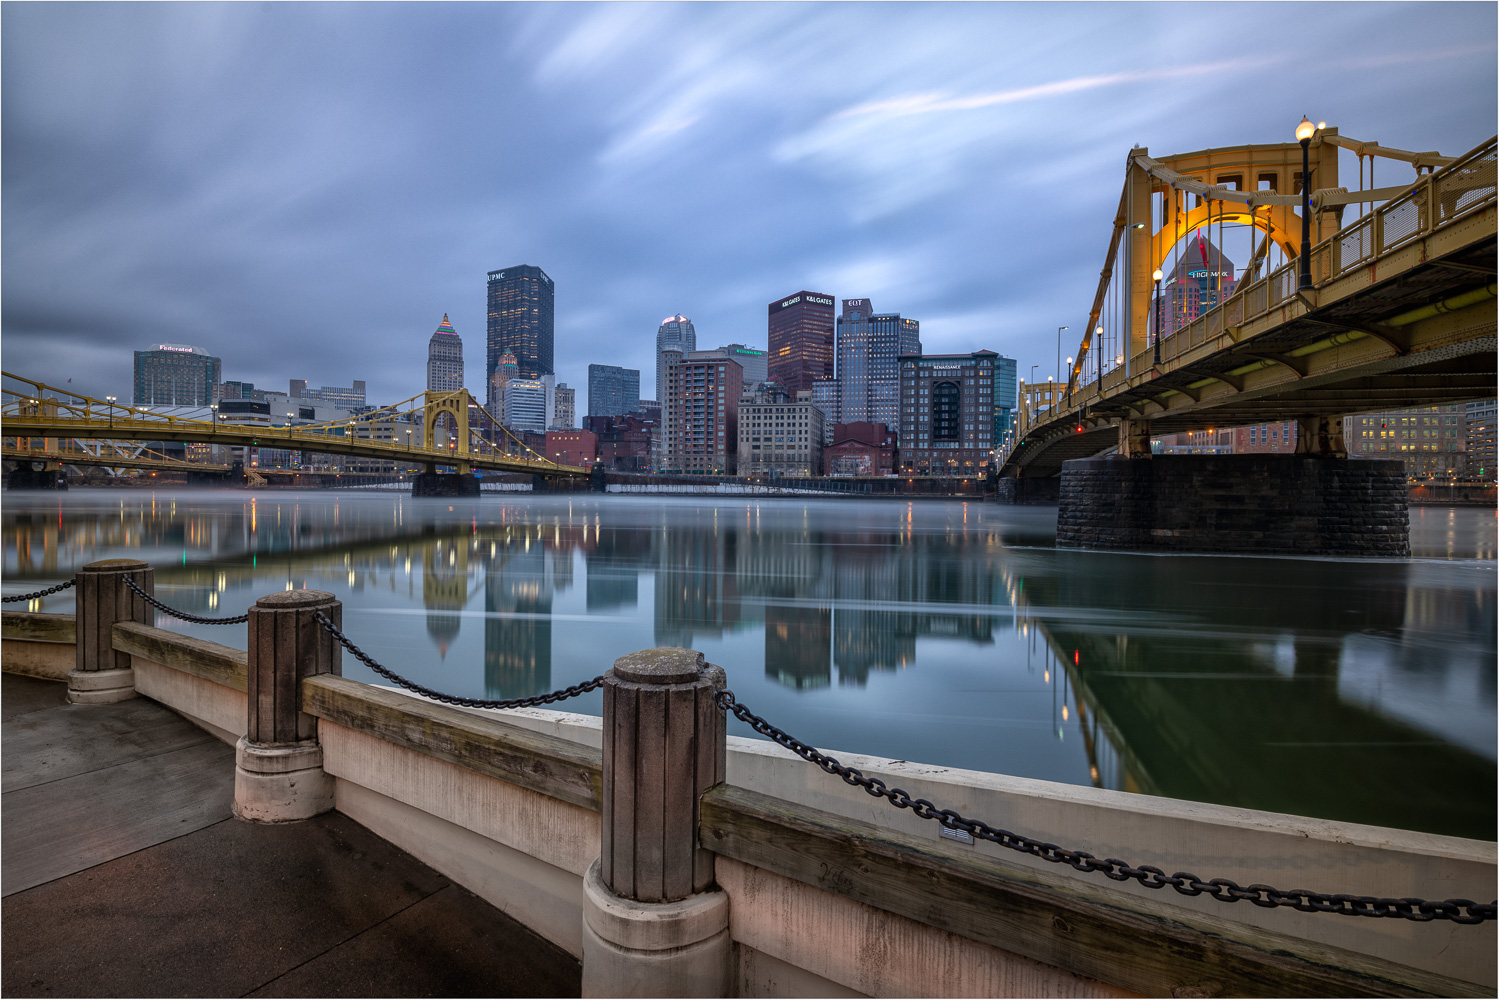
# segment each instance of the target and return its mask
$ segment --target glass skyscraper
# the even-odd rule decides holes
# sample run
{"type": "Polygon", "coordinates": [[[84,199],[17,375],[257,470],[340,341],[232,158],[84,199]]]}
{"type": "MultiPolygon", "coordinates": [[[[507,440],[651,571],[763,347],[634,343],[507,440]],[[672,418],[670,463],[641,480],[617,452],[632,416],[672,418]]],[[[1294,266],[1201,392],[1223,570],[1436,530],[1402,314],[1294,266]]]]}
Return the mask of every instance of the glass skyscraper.
{"type": "Polygon", "coordinates": [[[793,398],[797,391],[811,389],[814,379],[834,376],[834,300],[831,296],[804,290],[768,305],[768,379],[783,387],[793,398]]]}
{"type": "Polygon", "coordinates": [[[639,391],[639,370],[591,363],[588,367],[588,416],[616,416],[639,411],[640,402],[639,391]]]}
{"type": "Polygon", "coordinates": [[[898,313],[873,314],[869,299],[846,299],[837,322],[837,376],[840,387],[842,422],[879,422],[892,429],[899,427],[900,356],[921,354],[918,321],[901,317],[898,313]]]}
{"type": "Polygon", "coordinates": [[[665,318],[658,329],[656,341],[656,400],[665,406],[668,362],[663,357],[663,352],[674,351],[685,354],[696,350],[696,342],[695,329],[690,319],[679,314],[665,318]]]}
{"type": "Polygon", "coordinates": [[[207,406],[213,401],[213,389],[221,381],[221,359],[210,355],[201,347],[161,343],[153,346],[149,351],[134,351],[134,405],[207,406]]]}
{"type": "Polygon", "coordinates": [[[485,385],[491,387],[491,405],[493,400],[493,377],[502,354],[515,354],[520,378],[534,379],[554,374],[554,283],[541,268],[529,265],[518,265],[507,269],[488,272],[485,385]]]}

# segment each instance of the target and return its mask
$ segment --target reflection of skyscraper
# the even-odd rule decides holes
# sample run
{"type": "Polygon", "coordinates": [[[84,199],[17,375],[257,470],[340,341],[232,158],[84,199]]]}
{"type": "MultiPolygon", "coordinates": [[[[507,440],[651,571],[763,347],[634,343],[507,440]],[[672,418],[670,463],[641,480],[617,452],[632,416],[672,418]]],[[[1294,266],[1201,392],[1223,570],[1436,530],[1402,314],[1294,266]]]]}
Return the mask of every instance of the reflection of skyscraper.
{"type": "Polygon", "coordinates": [[[429,636],[438,647],[441,658],[445,658],[448,648],[460,631],[462,617],[457,614],[443,614],[442,611],[461,611],[467,601],[469,547],[456,540],[437,540],[424,543],[422,556],[423,570],[422,587],[424,604],[427,609],[426,626],[429,636]]]}
{"type": "Polygon", "coordinates": [[[765,634],[765,675],[786,686],[801,689],[828,687],[831,677],[832,613],[825,607],[788,607],[771,604],[766,607],[765,634]]]}
{"type": "Polygon", "coordinates": [[[737,530],[712,531],[699,527],[686,527],[662,536],[658,547],[655,580],[655,640],[657,645],[691,647],[695,635],[721,636],[725,628],[737,624],[740,616],[735,570],[740,539],[737,530]]]}
{"type": "Polygon", "coordinates": [[[532,539],[528,549],[520,541],[511,541],[501,566],[486,573],[485,609],[488,614],[485,626],[485,691],[488,698],[525,697],[551,691],[551,628],[552,592],[548,555],[540,541],[532,539]]]}
{"type": "Polygon", "coordinates": [[[613,528],[595,536],[594,548],[587,553],[586,572],[586,607],[590,611],[638,606],[638,580],[641,570],[649,565],[653,532],[647,529],[627,528],[613,528]]]}

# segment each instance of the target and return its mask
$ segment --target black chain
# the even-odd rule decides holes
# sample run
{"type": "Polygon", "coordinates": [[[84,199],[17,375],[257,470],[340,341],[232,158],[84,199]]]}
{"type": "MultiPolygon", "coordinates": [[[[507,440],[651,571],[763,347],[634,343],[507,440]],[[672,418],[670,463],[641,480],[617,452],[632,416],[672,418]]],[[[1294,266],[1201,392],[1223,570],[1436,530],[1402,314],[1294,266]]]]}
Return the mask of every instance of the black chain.
{"type": "Polygon", "coordinates": [[[69,580],[52,587],[29,594],[4,597],[0,599],[0,603],[14,603],[31,601],[66,589],[75,585],[76,580],[69,580]]]}
{"type": "Polygon", "coordinates": [[[971,820],[950,809],[941,809],[926,799],[914,799],[902,789],[889,787],[881,779],[868,777],[782,731],[737,702],[732,691],[725,689],[715,695],[718,706],[805,760],[876,797],[883,797],[898,808],[910,808],[917,816],[1053,863],[1065,863],[1082,872],[1097,872],[1114,881],[1136,880],[1140,885],[1157,890],[1167,885],[1186,896],[1208,895],[1224,903],[1247,900],[1261,907],[1291,906],[1303,912],[1322,912],[1371,917],[1400,917],[1421,922],[1442,919],[1462,924],[1475,924],[1496,918],[1496,903],[1482,904],[1465,899],[1431,900],[1317,893],[1302,889],[1282,891],[1261,883],[1244,886],[1225,878],[1204,880],[1186,871],[1167,876],[1162,869],[1147,864],[1135,867],[1117,859],[1099,859],[1084,851],[1073,851],[971,820]]]}
{"type": "Polygon", "coordinates": [[[198,616],[170,607],[144,591],[130,576],[121,577],[126,586],[148,603],[158,609],[183,621],[196,624],[215,625],[223,625],[242,624],[248,622],[248,614],[224,618],[211,618],[198,616]]]}
{"type": "Polygon", "coordinates": [[[314,612],[315,619],[354,656],[381,676],[415,693],[443,703],[465,707],[501,709],[539,706],[571,698],[602,687],[605,677],[601,675],[583,683],[538,696],[501,700],[490,700],[459,697],[438,692],[401,677],[376,661],[349,640],[322,611],[314,612]]]}

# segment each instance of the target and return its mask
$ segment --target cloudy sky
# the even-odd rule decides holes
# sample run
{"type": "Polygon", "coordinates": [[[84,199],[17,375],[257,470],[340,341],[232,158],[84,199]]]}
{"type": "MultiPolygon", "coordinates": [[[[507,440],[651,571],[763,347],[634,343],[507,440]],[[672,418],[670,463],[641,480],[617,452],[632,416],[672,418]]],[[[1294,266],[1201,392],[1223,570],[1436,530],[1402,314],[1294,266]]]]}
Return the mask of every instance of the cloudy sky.
{"type": "MultiPolygon", "coordinates": [[[[162,341],[200,345],[223,359],[224,376],[283,391],[292,377],[337,386],[367,380],[371,402],[390,402],[424,389],[425,343],[446,312],[464,340],[468,385],[482,385],[486,271],[522,263],[542,266],[556,282],[556,374],[584,394],[589,362],[634,366],[653,385],[654,332],[663,317],[680,311],[695,320],[699,345],[765,344],[767,303],[804,287],[918,318],[928,353],[987,348],[1051,370],[1059,324],[1082,329],[1102,262],[1128,150],[1138,143],[1160,154],[1253,142],[1287,142],[1303,112],[1352,136],[1408,149],[1462,153],[1496,132],[1496,7],[1493,3],[1179,4],[159,4],[7,3],[0,7],[0,246],[4,368],[94,394],[130,395],[132,351],[162,341]]],[[[1381,186],[1411,174],[1381,165],[1381,186]]]]}

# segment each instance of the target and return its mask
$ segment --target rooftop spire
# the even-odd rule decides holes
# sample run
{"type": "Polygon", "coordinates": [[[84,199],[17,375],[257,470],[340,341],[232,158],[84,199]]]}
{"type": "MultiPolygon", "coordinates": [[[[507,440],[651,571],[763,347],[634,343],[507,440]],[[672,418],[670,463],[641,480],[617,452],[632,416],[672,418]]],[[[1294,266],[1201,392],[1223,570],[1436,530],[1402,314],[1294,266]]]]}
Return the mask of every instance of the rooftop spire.
{"type": "Polygon", "coordinates": [[[449,320],[448,316],[445,312],[441,323],[435,332],[442,334],[457,335],[449,320]]]}

